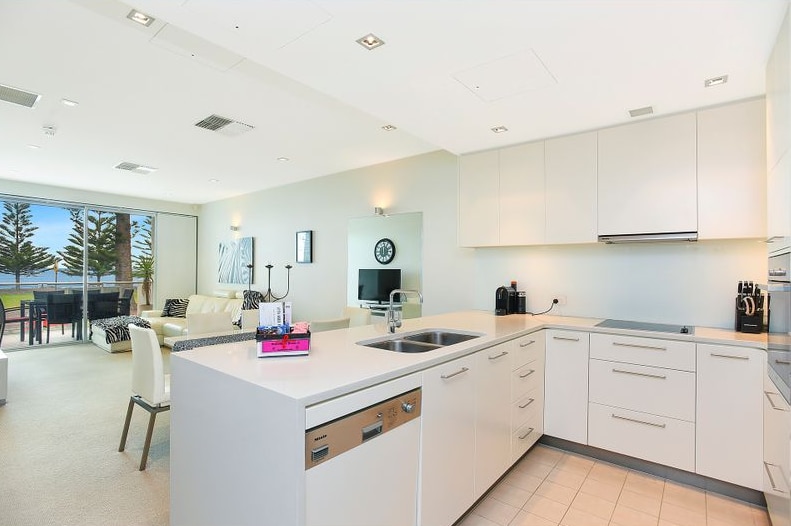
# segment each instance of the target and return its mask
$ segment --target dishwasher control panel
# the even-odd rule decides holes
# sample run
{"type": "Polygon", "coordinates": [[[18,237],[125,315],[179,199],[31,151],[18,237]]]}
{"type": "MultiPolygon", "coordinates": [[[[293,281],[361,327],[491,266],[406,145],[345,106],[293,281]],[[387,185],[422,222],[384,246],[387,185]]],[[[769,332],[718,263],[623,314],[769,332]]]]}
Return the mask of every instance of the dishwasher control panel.
{"type": "Polygon", "coordinates": [[[305,470],[309,469],[345,452],[420,416],[421,412],[421,388],[417,388],[307,430],[305,436],[305,470]]]}

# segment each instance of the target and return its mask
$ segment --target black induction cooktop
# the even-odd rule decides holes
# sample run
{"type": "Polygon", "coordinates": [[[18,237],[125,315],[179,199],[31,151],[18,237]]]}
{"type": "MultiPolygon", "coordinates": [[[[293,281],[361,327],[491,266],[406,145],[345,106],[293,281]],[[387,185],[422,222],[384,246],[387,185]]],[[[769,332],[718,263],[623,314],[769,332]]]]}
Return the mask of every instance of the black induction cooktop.
{"type": "Polygon", "coordinates": [[[664,324],[611,319],[607,319],[595,325],[598,327],[631,330],[649,331],[666,333],[687,334],[694,335],[694,327],[683,325],[664,324]]]}

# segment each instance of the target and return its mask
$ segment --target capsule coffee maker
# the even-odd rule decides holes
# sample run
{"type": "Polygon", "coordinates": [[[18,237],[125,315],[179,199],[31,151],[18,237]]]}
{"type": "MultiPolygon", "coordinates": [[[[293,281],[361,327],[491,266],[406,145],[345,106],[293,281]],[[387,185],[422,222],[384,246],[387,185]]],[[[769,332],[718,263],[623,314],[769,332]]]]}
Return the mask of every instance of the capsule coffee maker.
{"type": "Polygon", "coordinates": [[[526,313],[526,293],[523,291],[517,291],[517,281],[511,281],[510,287],[503,286],[496,288],[495,305],[495,315],[503,315],[519,313],[526,313]]]}
{"type": "Polygon", "coordinates": [[[495,315],[499,316],[509,314],[508,308],[509,304],[509,292],[507,287],[501,286],[496,289],[495,300],[495,315]]]}

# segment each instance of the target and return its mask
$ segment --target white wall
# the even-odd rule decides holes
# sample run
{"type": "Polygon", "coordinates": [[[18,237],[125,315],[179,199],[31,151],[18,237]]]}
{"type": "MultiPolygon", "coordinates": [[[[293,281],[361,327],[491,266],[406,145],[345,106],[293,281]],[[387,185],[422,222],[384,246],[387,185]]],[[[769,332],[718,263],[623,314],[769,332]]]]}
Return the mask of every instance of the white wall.
{"type": "Polygon", "coordinates": [[[273,263],[273,289],[281,294],[285,289],[285,263],[293,264],[291,294],[297,320],[337,317],[347,300],[347,228],[349,219],[371,214],[374,206],[382,206],[390,213],[423,211],[423,311],[426,315],[468,309],[494,310],[494,288],[515,278],[527,293],[529,310],[544,310],[555,295],[566,295],[568,304],[553,311],[560,314],[732,328],[732,302],[738,280],[749,279],[763,284],[766,274],[766,245],[755,240],[710,241],[687,244],[581,245],[468,249],[458,248],[456,239],[457,181],[457,159],[442,151],[203,205],[199,225],[199,293],[216,289],[217,244],[231,235],[229,225],[236,220],[241,227],[239,235],[255,237],[255,289],[266,291],[265,263],[273,263]],[[309,229],[315,230],[314,264],[295,265],[295,232],[309,229]]]}

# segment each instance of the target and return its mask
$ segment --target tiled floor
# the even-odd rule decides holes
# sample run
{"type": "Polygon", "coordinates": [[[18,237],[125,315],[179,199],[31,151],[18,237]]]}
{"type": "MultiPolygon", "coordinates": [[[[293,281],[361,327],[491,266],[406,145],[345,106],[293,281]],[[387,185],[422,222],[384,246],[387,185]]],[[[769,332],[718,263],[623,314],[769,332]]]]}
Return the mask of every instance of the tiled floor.
{"type": "Polygon", "coordinates": [[[742,526],[771,526],[765,509],[696,488],[545,446],[537,445],[472,511],[458,526],[742,526]]]}

